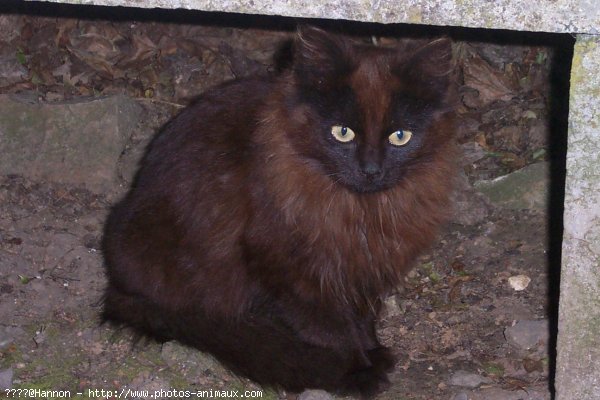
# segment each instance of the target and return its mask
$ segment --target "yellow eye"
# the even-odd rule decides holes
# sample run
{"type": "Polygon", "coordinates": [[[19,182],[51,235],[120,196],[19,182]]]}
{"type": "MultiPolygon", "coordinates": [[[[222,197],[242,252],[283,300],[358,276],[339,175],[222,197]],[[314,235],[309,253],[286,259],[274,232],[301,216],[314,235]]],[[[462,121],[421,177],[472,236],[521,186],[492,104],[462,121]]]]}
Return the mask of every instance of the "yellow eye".
{"type": "Polygon", "coordinates": [[[353,130],[347,127],[343,126],[336,125],[331,128],[331,132],[335,139],[341,142],[349,142],[353,140],[355,136],[355,134],[353,130]]]}
{"type": "Polygon", "coordinates": [[[407,144],[410,140],[412,136],[412,132],[404,130],[398,130],[394,132],[389,136],[389,141],[392,145],[397,146],[402,146],[407,144]]]}

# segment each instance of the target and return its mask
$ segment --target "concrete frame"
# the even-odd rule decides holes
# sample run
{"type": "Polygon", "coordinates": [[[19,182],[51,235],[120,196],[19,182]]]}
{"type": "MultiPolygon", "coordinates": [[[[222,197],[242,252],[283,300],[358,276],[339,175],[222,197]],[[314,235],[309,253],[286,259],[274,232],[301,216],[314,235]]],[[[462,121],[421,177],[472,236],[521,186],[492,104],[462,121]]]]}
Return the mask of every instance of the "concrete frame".
{"type": "Polygon", "coordinates": [[[188,9],[309,18],[341,19],[380,23],[415,23],[419,24],[502,29],[539,32],[568,33],[576,36],[571,75],[565,203],[560,292],[559,327],[555,386],[557,400],[572,400],[600,399],[600,3],[596,0],[335,0],[327,1],[287,0],[44,0],[53,2],[89,5],[122,6],[147,8],[188,9]]]}

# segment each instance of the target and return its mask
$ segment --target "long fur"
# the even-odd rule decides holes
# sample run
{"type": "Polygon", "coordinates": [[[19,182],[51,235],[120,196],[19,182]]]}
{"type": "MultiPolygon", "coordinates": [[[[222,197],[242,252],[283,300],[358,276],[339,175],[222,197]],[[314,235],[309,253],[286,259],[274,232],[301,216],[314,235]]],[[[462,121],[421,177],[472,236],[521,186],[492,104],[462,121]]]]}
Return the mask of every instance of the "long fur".
{"type": "Polygon", "coordinates": [[[450,69],[449,42],[445,39],[411,52],[362,46],[344,38],[311,28],[303,30],[295,44],[293,66],[277,77],[234,81],[209,91],[165,127],[149,147],[131,191],[113,208],[106,225],[103,247],[109,278],[103,317],[163,340],[176,339],[214,355],[232,369],[261,383],[296,391],[312,387],[369,397],[387,387],[387,373],[394,365],[392,354],[378,343],[374,325],[383,297],[397,287],[418,254],[430,244],[446,215],[454,168],[450,83],[442,71],[450,69]],[[408,99],[400,109],[410,111],[423,130],[415,151],[403,154],[380,187],[362,189],[350,172],[340,172],[339,165],[359,163],[361,157],[387,157],[375,151],[396,107],[398,93],[408,99]],[[327,111],[352,106],[362,112],[349,114],[364,131],[355,157],[325,142],[331,138],[315,137],[315,132],[329,124],[327,111]]]}

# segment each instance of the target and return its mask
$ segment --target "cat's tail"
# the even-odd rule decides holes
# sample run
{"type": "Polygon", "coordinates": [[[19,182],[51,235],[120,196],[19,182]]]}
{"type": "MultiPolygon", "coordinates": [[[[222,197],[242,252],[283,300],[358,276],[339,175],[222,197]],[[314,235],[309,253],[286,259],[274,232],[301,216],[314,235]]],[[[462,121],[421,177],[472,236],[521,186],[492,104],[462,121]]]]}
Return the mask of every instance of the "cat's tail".
{"type": "Polygon", "coordinates": [[[210,353],[235,373],[245,376],[262,385],[298,392],[310,388],[368,398],[388,387],[387,372],[394,366],[393,358],[387,349],[381,347],[367,351],[370,361],[365,364],[364,357],[357,356],[356,349],[332,348],[314,345],[300,339],[293,330],[274,315],[266,315],[261,313],[251,314],[237,320],[213,317],[199,310],[168,312],[140,297],[122,293],[110,286],[106,293],[103,319],[130,326],[139,334],[146,334],[162,342],[175,339],[185,344],[210,353]]]}

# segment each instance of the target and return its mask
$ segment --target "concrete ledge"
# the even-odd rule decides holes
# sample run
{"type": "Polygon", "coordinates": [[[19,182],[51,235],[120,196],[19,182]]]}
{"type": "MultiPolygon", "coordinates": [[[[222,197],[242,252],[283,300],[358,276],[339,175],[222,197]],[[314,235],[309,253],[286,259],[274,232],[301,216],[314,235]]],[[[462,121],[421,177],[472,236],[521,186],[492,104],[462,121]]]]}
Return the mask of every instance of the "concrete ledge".
{"type": "Polygon", "coordinates": [[[150,8],[187,9],[296,17],[340,19],[382,23],[414,23],[430,25],[455,26],[563,33],[600,33],[600,9],[597,0],[402,0],[332,0],[327,2],[303,0],[165,0],[45,0],[59,3],[150,8]]]}
{"type": "Polygon", "coordinates": [[[600,107],[599,103],[600,89],[600,36],[590,36],[580,35],[575,46],[571,79],[567,165],[568,174],[566,179],[563,248],[561,278],[557,369],[556,374],[557,400],[586,399],[600,399],[600,203],[600,107]]]}

